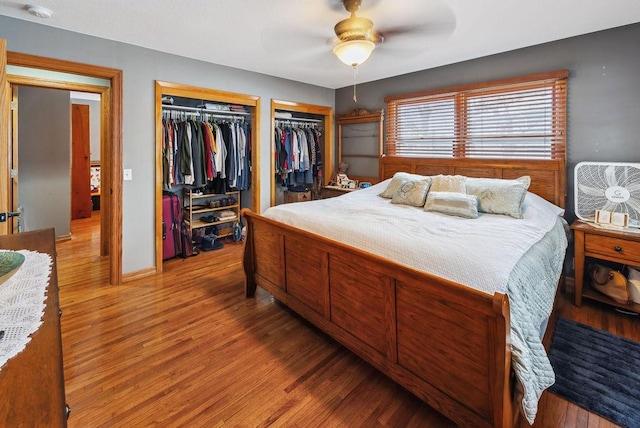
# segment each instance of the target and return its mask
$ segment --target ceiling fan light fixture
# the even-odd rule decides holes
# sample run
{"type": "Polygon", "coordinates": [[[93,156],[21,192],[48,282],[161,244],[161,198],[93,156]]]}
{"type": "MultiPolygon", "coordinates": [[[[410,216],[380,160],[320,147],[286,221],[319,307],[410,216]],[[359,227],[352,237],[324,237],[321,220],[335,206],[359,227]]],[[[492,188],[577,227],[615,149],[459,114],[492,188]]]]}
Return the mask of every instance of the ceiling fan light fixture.
{"type": "Polygon", "coordinates": [[[353,67],[357,67],[368,59],[375,47],[375,43],[369,40],[363,39],[349,40],[338,43],[333,49],[334,54],[344,63],[353,67]]]}

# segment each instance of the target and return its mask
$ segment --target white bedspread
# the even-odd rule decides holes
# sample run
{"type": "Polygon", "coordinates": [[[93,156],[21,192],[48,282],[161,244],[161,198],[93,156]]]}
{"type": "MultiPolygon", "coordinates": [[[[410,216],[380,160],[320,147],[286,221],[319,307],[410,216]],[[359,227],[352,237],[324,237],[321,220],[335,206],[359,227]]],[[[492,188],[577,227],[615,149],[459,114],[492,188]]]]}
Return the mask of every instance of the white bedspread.
{"type": "Polygon", "coordinates": [[[526,251],[543,237],[555,224],[557,218],[545,211],[544,207],[529,202],[536,195],[527,195],[526,206],[523,219],[516,219],[502,215],[482,214],[476,219],[468,219],[442,214],[423,211],[420,207],[392,204],[390,200],[376,196],[387,187],[388,180],[368,188],[356,191],[336,198],[275,206],[265,211],[264,216],[344,243],[379,255],[389,259],[483,291],[490,294],[497,292],[505,293],[510,272],[526,251]]]}
{"type": "Polygon", "coordinates": [[[528,192],[523,207],[523,219],[516,219],[506,216],[481,213],[477,219],[468,219],[425,211],[420,207],[392,204],[390,200],[377,196],[388,184],[388,180],[374,186],[331,199],[281,205],[267,209],[264,216],[353,246],[420,270],[426,271],[490,294],[497,292],[508,294],[510,299],[513,367],[520,384],[522,410],[529,422],[533,423],[537,410],[538,401],[543,391],[554,383],[555,377],[540,337],[539,327],[550,316],[567,243],[558,218],[564,211],[535,195],[528,192]]]}

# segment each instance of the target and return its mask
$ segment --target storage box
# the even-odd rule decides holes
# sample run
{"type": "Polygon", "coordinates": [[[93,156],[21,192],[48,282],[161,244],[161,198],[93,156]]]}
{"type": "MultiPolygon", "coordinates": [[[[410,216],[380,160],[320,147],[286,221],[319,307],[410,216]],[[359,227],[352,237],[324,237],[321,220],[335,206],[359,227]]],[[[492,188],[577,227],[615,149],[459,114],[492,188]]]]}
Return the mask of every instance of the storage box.
{"type": "Polygon", "coordinates": [[[284,194],[284,202],[287,203],[300,202],[307,201],[311,200],[311,193],[310,191],[304,192],[295,192],[285,191],[284,194]]]}

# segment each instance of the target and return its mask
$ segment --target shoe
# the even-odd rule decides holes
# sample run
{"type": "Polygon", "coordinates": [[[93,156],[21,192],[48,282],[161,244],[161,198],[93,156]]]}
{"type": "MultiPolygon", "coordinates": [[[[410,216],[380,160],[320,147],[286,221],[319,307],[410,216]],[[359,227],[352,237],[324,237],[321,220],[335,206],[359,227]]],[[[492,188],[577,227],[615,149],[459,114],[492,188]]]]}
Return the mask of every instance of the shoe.
{"type": "Polygon", "coordinates": [[[200,248],[204,251],[216,250],[220,249],[224,247],[224,243],[218,239],[216,235],[210,234],[208,235],[204,235],[201,241],[200,248]]]}
{"type": "Polygon", "coordinates": [[[218,221],[219,221],[218,217],[214,215],[207,215],[209,216],[204,216],[200,217],[200,220],[203,222],[208,223],[212,223],[218,221]]]}

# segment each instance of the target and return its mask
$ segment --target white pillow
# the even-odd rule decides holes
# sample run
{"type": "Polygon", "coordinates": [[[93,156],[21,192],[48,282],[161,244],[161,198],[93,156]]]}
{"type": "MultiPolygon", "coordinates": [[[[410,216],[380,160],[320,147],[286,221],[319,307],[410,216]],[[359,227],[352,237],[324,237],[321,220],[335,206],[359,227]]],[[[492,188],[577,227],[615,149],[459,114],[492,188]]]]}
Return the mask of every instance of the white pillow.
{"type": "Polygon", "coordinates": [[[478,211],[477,209],[478,201],[476,196],[457,192],[439,192],[429,191],[424,208],[425,211],[431,211],[445,214],[474,219],[478,217],[478,211]]]}
{"type": "Polygon", "coordinates": [[[436,192],[450,192],[465,193],[465,177],[460,175],[444,175],[440,174],[440,175],[433,176],[433,180],[431,188],[431,191],[436,192]]]}
{"type": "Polygon", "coordinates": [[[428,191],[431,184],[431,177],[425,177],[421,180],[408,180],[402,183],[393,196],[391,202],[394,204],[401,204],[419,207],[424,206],[428,191]]]}
{"type": "Polygon", "coordinates": [[[400,186],[406,181],[411,180],[420,180],[426,178],[425,176],[403,172],[396,172],[385,190],[377,196],[385,198],[391,199],[397,191],[400,186]]]}
{"type": "Polygon", "coordinates": [[[466,194],[475,195],[478,199],[478,208],[480,212],[505,215],[520,219],[523,215],[522,210],[522,204],[530,184],[530,176],[524,176],[517,179],[510,180],[506,179],[484,178],[472,178],[468,177],[466,180],[466,194]]]}
{"type": "Polygon", "coordinates": [[[529,211],[538,211],[542,215],[559,216],[563,216],[565,212],[564,209],[550,202],[538,195],[528,191],[523,202],[522,207],[523,216],[529,217],[529,211]]]}

